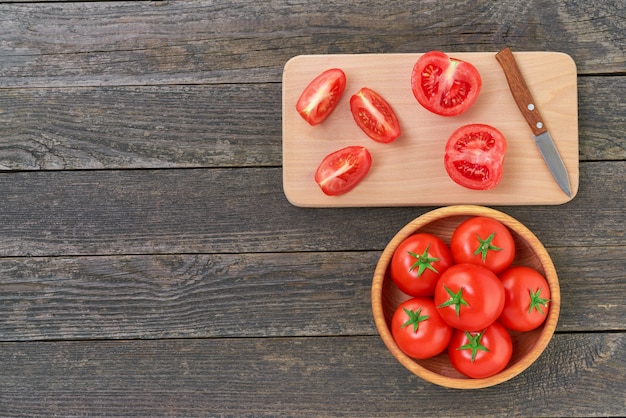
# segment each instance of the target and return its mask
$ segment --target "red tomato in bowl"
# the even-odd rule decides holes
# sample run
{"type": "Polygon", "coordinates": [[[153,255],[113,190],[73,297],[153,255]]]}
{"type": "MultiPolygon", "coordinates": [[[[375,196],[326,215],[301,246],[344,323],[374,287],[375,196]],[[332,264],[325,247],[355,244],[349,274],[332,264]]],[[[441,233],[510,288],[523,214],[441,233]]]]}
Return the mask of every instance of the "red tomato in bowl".
{"type": "Polygon", "coordinates": [[[455,330],[451,339],[448,349],[448,355],[454,368],[465,375],[474,378],[484,378],[492,376],[501,371],[506,367],[510,360],[512,355],[512,340],[505,327],[497,322],[495,322],[485,329],[479,332],[473,332],[461,330],[455,330]]]}
{"type": "Polygon", "coordinates": [[[391,322],[391,329],[395,342],[404,353],[413,358],[424,359],[438,355],[446,349],[454,330],[444,322],[439,315],[432,299],[426,298],[413,298],[404,302],[396,309],[391,322]]]}
{"type": "Polygon", "coordinates": [[[423,107],[436,114],[444,116],[453,116],[461,114],[468,110],[478,97],[482,85],[482,81],[478,70],[468,62],[453,58],[440,51],[431,51],[421,56],[414,66],[411,77],[411,85],[414,96],[423,107]]]}
{"type": "Polygon", "coordinates": [[[426,233],[418,233],[410,236],[400,243],[392,257],[390,268],[390,275],[395,284],[405,293],[412,296],[432,296],[439,277],[454,263],[448,245],[440,238],[426,233]]]}
{"type": "Polygon", "coordinates": [[[434,300],[438,310],[444,321],[454,328],[471,331],[480,331],[495,322],[502,312],[504,305],[504,289],[502,283],[494,273],[483,267],[472,264],[455,264],[447,269],[441,276],[435,287],[434,300]]]}
{"type": "Polygon", "coordinates": [[[464,187],[475,190],[485,190],[492,189],[500,183],[503,173],[503,162],[507,148],[507,144],[504,135],[494,127],[483,124],[470,124],[458,128],[449,138],[446,144],[444,158],[444,166],[450,178],[456,183],[464,187]]]}
{"type": "Polygon", "coordinates": [[[367,149],[361,146],[349,146],[331,153],[324,158],[318,167],[315,173],[315,181],[326,195],[333,196],[342,194],[351,190],[366,176],[370,169],[372,162],[371,155],[367,149]]]}
{"type": "Polygon", "coordinates": [[[454,231],[450,241],[450,248],[455,263],[469,263],[479,265],[487,268],[498,275],[510,266],[515,257],[515,243],[512,234],[506,226],[497,220],[488,217],[476,216],[468,219],[459,224],[454,231]]]}
{"type": "Polygon", "coordinates": [[[313,126],[322,122],[334,110],[346,87],[346,75],[341,69],[333,68],[323,72],[310,82],[301,94],[296,104],[296,109],[305,121],[313,126]]]}
{"type": "Polygon", "coordinates": [[[365,134],[375,141],[383,143],[389,143],[396,139],[401,133],[400,125],[397,117],[390,105],[376,92],[368,88],[363,87],[351,97],[350,104],[352,114],[355,121],[365,134]]]}
{"type": "Polygon", "coordinates": [[[516,266],[508,269],[500,275],[500,279],[504,287],[505,293],[505,302],[503,311],[498,320],[506,327],[512,330],[519,331],[529,331],[538,327],[545,321],[548,312],[551,294],[549,286],[543,275],[537,271],[529,267],[523,266],[516,266]]]}

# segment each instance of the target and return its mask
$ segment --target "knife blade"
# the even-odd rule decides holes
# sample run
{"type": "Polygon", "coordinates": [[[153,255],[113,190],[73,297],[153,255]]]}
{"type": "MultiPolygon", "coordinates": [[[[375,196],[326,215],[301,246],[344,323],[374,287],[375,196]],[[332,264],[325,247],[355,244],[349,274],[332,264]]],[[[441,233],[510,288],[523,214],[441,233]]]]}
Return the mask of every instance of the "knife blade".
{"type": "Polygon", "coordinates": [[[564,163],[540,113],[537,106],[523,77],[512,52],[509,47],[506,47],[496,54],[496,58],[503,70],[513,97],[517,105],[533,133],[533,138],[549,170],[559,186],[568,197],[572,197],[568,173],[564,163]]]}

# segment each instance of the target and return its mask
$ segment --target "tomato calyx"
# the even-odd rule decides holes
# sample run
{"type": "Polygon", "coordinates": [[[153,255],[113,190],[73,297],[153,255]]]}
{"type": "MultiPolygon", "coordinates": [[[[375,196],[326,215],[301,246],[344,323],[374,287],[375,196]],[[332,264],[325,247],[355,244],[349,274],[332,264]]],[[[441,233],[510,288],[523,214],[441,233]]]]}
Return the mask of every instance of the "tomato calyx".
{"type": "Polygon", "coordinates": [[[438,261],[441,259],[434,257],[429,257],[430,243],[426,248],[422,254],[418,254],[410,251],[407,251],[408,254],[416,259],[415,263],[410,267],[409,271],[412,271],[418,268],[417,277],[420,277],[426,269],[428,269],[438,274],[438,270],[431,264],[438,261]]]}
{"type": "Polygon", "coordinates": [[[464,300],[462,295],[463,291],[462,286],[457,293],[456,293],[450,289],[444,284],[443,286],[446,291],[450,296],[450,299],[449,299],[438,306],[438,308],[448,307],[449,306],[454,305],[455,309],[456,316],[459,317],[460,315],[460,311],[461,305],[469,306],[468,302],[464,300]]]}
{"type": "Polygon", "coordinates": [[[468,343],[461,346],[456,349],[459,350],[471,350],[472,353],[471,358],[471,362],[474,363],[478,350],[487,352],[491,351],[488,348],[481,344],[481,340],[485,332],[485,329],[476,335],[472,335],[469,331],[465,331],[465,334],[468,340],[468,343]]]}
{"type": "Polygon", "coordinates": [[[531,290],[533,289],[529,289],[530,298],[530,302],[528,312],[530,314],[534,308],[540,313],[545,316],[545,314],[541,308],[542,306],[546,308],[550,299],[541,298],[540,294],[541,292],[541,288],[538,288],[535,293],[531,290]]]}
{"type": "Polygon", "coordinates": [[[495,236],[495,232],[492,232],[484,241],[477,233],[476,237],[479,242],[479,246],[476,249],[473,254],[476,255],[481,254],[482,261],[485,262],[487,255],[489,251],[502,251],[502,248],[496,246],[492,244],[492,242],[495,236]]]}
{"type": "Polygon", "coordinates": [[[408,319],[405,323],[401,325],[401,328],[404,328],[408,326],[413,325],[413,329],[414,333],[418,333],[419,325],[422,321],[429,319],[429,316],[425,315],[420,315],[422,309],[421,307],[415,311],[404,307],[404,312],[408,315],[408,319]]]}

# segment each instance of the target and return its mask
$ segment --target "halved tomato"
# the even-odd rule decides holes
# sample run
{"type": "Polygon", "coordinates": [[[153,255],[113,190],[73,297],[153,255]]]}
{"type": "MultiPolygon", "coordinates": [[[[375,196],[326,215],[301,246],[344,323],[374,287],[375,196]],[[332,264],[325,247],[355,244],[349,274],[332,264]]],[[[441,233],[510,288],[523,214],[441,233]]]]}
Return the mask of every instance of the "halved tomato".
{"type": "Polygon", "coordinates": [[[339,195],[347,192],[354,188],[367,174],[371,166],[372,162],[371,155],[365,147],[359,146],[350,146],[334,152],[325,157],[318,167],[315,173],[315,180],[325,194],[330,196],[339,195]]]}
{"type": "Polygon", "coordinates": [[[296,104],[296,109],[303,119],[313,126],[322,122],[333,110],[336,106],[344,91],[346,86],[346,75],[341,69],[333,68],[323,72],[313,80],[309,84],[303,91],[296,104]]]}
{"type": "Polygon", "coordinates": [[[350,104],[352,114],[354,119],[357,124],[369,137],[375,141],[383,143],[389,143],[396,139],[401,133],[400,125],[397,117],[390,105],[376,92],[368,88],[364,87],[351,97],[350,104]]]}
{"type": "Polygon", "coordinates": [[[478,97],[482,85],[482,81],[479,72],[471,63],[450,57],[443,52],[431,51],[421,56],[414,66],[411,78],[411,85],[414,96],[423,107],[432,112],[444,116],[453,116],[458,115],[468,110],[478,97]]]}
{"type": "Polygon", "coordinates": [[[454,182],[466,188],[477,190],[486,190],[494,188],[501,180],[503,173],[503,162],[507,147],[504,135],[498,130],[490,125],[480,124],[470,124],[458,128],[449,138],[445,148],[444,163],[447,173],[454,182]]]}

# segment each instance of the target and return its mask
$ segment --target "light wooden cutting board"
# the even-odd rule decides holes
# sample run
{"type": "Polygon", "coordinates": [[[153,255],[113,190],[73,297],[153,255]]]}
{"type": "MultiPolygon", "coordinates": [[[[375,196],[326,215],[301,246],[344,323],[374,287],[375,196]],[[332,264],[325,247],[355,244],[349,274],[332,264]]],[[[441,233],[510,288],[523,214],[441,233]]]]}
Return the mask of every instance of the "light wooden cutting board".
{"type": "MultiPolygon", "coordinates": [[[[448,53],[453,57],[471,62],[480,72],[483,84],[479,97],[470,110],[460,116],[444,117],[427,112],[415,99],[411,91],[410,80],[412,69],[420,54],[303,55],[294,57],[285,64],[283,75],[283,186],[286,197],[293,205],[305,207],[424,206],[463,204],[498,205],[548,205],[564,203],[572,199],[562,192],[552,177],[532,138],[532,134],[513,99],[503,72],[493,53],[448,53]],[[488,191],[474,191],[459,186],[448,177],[443,164],[444,149],[447,139],[456,128],[469,123],[487,123],[499,129],[506,136],[508,148],[503,168],[504,174],[499,185],[488,191]],[[368,148],[372,156],[372,167],[363,181],[347,194],[332,197],[324,195],[313,179],[315,170],[326,154],[350,145],[360,145],[368,148]],[[353,121],[348,100],[362,87],[368,87],[378,92],[390,103],[400,120],[402,135],[393,142],[388,144],[377,143],[367,137],[353,121]],[[313,127],[307,124],[296,111],[295,105],[301,93],[311,80],[323,71],[337,66],[346,72],[347,84],[345,92],[333,113],[322,123],[313,127]]],[[[514,52],[523,75],[568,170],[573,196],[577,193],[579,181],[577,91],[576,64],[567,54],[552,52],[514,52]]]]}

